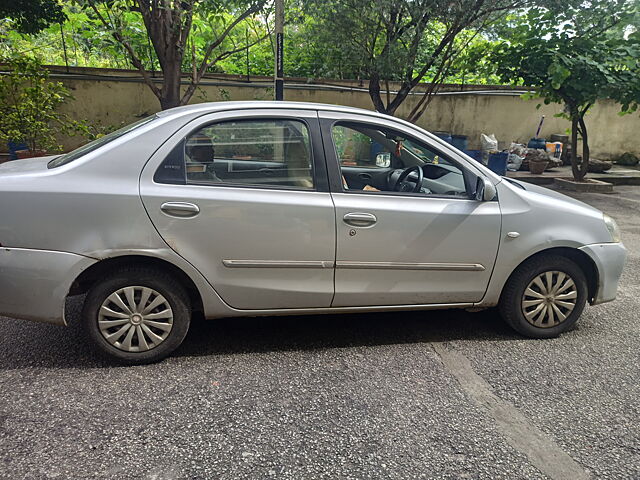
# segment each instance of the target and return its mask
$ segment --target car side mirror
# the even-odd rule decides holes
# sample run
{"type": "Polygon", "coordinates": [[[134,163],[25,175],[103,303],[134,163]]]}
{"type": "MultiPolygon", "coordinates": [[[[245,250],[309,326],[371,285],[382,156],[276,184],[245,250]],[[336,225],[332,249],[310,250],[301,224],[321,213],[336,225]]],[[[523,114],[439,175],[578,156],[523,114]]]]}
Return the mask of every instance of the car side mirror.
{"type": "Polygon", "coordinates": [[[494,185],[487,179],[483,177],[478,177],[476,187],[476,191],[475,196],[476,200],[481,201],[491,201],[495,197],[496,193],[496,189],[494,185]]]}
{"type": "Polygon", "coordinates": [[[391,163],[391,154],[387,152],[382,152],[384,153],[377,153],[375,162],[377,167],[387,168],[390,167],[391,163]]]}

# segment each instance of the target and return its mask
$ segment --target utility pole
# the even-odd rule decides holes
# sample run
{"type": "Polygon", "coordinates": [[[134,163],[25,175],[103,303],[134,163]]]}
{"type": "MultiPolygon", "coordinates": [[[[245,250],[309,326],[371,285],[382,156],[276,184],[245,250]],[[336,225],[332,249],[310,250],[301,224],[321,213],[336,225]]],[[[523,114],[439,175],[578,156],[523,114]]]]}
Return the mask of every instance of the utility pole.
{"type": "Polygon", "coordinates": [[[283,34],[284,20],[284,0],[275,0],[275,31],[276,35],[275,52],[275,66],[274,79],[275,101],[282,101],[284,98],[284,88],[283,55],[283,46],[284,38],[283,34]]]}

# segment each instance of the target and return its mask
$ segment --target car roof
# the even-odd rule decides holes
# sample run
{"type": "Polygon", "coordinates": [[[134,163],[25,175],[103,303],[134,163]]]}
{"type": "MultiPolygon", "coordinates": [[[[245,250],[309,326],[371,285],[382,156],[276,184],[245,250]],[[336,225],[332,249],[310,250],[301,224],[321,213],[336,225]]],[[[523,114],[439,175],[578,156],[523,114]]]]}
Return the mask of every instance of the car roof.
{"type": "Polygon", "coordinates": [[[335,111],[349,113],[370,115],[388,118],[390,116],[381,114],[375,111],[352,107],[327,104],[306,102],[280,101],[257,101],[228,101],[200,103],[177,107],[156,113],[160,117],[164,117],[177,116],[190,113],[212,113],[227,110],[238,110],[263,108],[284,109],[295,109],[318,110],[335,111]]]}

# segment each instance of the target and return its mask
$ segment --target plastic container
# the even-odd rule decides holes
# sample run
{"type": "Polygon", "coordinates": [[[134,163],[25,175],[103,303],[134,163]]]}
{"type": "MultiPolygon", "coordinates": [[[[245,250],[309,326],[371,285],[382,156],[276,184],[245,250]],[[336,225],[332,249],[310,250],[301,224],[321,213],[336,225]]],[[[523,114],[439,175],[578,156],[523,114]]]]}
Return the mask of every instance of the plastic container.
{"type": "Polygon", "coordinates": [[[534,138],[530,139],[527,145],[528,148],[539,149],[546,150],[546,139],[542,138],[534,138]]]}
{"type": "Polygon", "coordinates": [[[569,135],[563,134],[552,134],[550,137],[550,141],[553,142],[560,142],[566,145],[567,144],[569,143],[570,139],[569,140],[569,135]]]}
{"type": "Polygon", "coordinates": [[[482,163],[482,158],[483,154],[482,150],[464,150],[464,153],[480,163],[482,163]]]}
{"type": "Polygon", "coordinates": [[[450,144],[453,144],[452,136],[451,136],[450,132],[446,132],[436,131],[437,132],[433,132],[433,134],[450,144]]]}
{"type": "Polygon", "coordinates": [[[462,151],[466,151],[468,147],[468,137],[464,135],[452,135],[452,145],[456,148],[462,151]]]}
{"type": "Polygon", "coordinates": [[[7,144],[11,160],[15,160],[19,158],[18,157],[16,153],[17,151],[28,150],[28,146],[24,143],[9,141],[7,144]]]}
{"type": "Polygon", "coordinates": [[[560,142],[547,142],[546,145],[546,149],[547,153],[548,153],[555,158],[560,159],[562,155],[563,144],[560,142]]]}
{"type": "Polygon", "coordinates": [[[507,167],[508,156],[508,152],[501,152],[497,153],[493,153],[489,154],[488,163],[488,168],[492,170],[495,173],[502,176],[506,175],[507,167]]]}

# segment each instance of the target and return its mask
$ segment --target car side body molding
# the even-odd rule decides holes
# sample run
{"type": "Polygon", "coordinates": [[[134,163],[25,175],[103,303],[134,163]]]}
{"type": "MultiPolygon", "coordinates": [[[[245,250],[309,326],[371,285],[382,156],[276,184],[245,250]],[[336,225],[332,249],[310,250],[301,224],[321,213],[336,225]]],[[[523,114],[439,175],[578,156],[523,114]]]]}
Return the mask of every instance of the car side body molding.
{"type": "Polygon", "coordinates": [[[402,270],[410,270],[463,271],[484,271],[485,267],[481,264],[475,263],[417,263],[395,262],[375,262],[353,261],[336,261],[336,268],[345,269],[379,269],[402,270]]]}
{"type": "MultiPolygon", "coordinates": [[[[454,271],[484,271],[485,267],[481,264],[477,263],[420,263],[398,262],[374,262],[352,261],[337,261],[334,267],[344,269],[378,269],[401,270],[432,270],[441,271],[445,270],[454,271]]],[[[240,260],[226,259],[221,262],[228,268],[333,268],[335,263],[332,261],[302,261],[280,260],[240,260]]]]}
{"type": "Polygon", "coordinates": [[[309,261],[305,260],[301,261],[289,260],[238,260],[226,259],[222,261],[223,265],[229,268],[334,268],[334,261],[309,261]]]}

